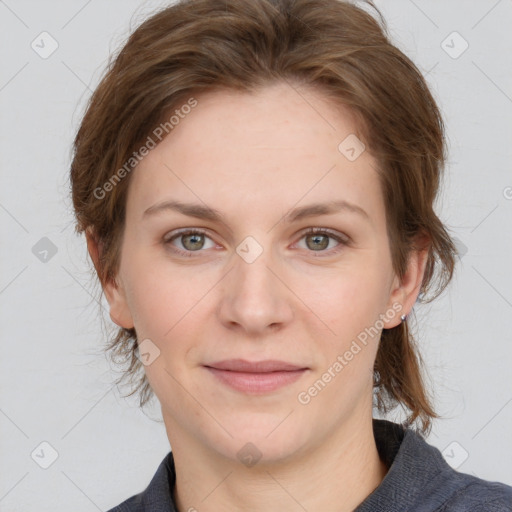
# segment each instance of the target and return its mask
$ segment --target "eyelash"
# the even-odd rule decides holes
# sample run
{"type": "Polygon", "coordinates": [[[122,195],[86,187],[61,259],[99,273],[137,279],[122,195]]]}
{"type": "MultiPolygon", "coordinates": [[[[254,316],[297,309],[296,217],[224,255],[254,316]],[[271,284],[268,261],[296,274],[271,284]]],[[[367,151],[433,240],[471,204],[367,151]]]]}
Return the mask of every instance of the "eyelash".
{"type": "MultiPolygon", "coordinates": [[[[344,246],[348,245],[349,242],[348,237],[344,237],[326,228],[312,227],[303,232],[299,240],[299,241],[306,236],[312,234],[324,234],[335,240],[339,245],[334,248],[334,249],[319,251],[321,253],[326,253],[329,255],[336,254],[342,250],[344,246]]],[[[200,228],[195,228],[193,229],[185,229],[176,233],[169,238],[164,238],[164,244],[170,246],[172,251],[182,256],[189,257],[195,257],[194,253],[204,252],[202,250],[194,251],[185,251],[176,247],[170,243],[181,236],[196,234],[202,234],[208,236],[207,231],[200,228]]],[[[308,251],[314,253],[317,251],[308,251]]],[[[315,255],[315,257],[323,257],[319,256],[315,255]]]]}

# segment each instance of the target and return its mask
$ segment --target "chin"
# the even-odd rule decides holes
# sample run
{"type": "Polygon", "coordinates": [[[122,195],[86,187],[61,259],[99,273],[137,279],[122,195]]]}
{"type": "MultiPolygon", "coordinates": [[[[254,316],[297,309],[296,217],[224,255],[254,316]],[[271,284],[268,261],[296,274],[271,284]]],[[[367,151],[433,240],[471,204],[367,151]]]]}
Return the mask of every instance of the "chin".
{"type": "Polygon", "coordinates": [[[234,437],[223,436],[223,441],[215,447],[225,457],[238,460],[243,463],[243,459],[247,457],[254,459],[259,459],[258,464],[265,463],[269,464],[282,462],[291,457],[306,446],[311,439],[295,420],[291,420],[293,413],[287,417],[290,411],[285,411],[282,415],[268,414],[264,415],[252,414],[230,420],[228,429],[234,437]]]}

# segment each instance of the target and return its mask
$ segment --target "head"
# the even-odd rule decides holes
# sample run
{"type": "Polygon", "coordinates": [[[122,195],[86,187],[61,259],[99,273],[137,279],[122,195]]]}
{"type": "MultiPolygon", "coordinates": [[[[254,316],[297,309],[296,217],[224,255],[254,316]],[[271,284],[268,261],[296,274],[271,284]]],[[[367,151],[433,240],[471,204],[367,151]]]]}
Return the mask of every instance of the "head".
{"type": "Polygon", "coordinates": [[[442,292],[452,277],[456,248],[434,209],[445,161],[444,127],[439,109],[419,70],[388,38],[385,25],[354,4],[333,0],[264,0],[236,1],[196,0],[170,6],[151,17],[135,31],[115,58],[92,96],[75,140],[71,180],[77,232],[86,234],[89,252],[118,330],[106,348],[127,365],[122,380],[136,381],[131,393],[139,393],[141,407],[156,393],[168,425],[192,435],[227,455],[232,449],[231,434],[239,441],[266,436],[293,407],[293,420],[265,442],[268,453],[284,456],[301,447],[311,447],[345,421],[371,412],[372,405],[385,412],[400,404],[425,434],[436,414],[424,382],[420,356],[408,325],[416,301],[430,302],[442,292]],[[249,360],[280,359],[306,368],[299,380],[271,394],[250,396],[221,385],[204,366],[235,357],[249,360]],[[317,209],[304,216],[304,206],[346,202],[330,213],[317,209]],[[142,342],[150,354],[146,365],[139,360],[142,342]]]}

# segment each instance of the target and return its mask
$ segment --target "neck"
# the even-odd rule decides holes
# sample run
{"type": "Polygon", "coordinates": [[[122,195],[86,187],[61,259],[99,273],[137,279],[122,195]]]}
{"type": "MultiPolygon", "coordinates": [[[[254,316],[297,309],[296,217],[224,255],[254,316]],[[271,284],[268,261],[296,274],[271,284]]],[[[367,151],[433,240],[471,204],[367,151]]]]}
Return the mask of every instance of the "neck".
{"type": "MultiPolygon", "coordinates": [[[[321,446],[312,446],[280,461],[260,462],[251,467],[245,467],[237,460],[233,461],[207,449],[186,435],[174,436],[171,442],[177,477],[173,496],[179,512],[198,510],[206,512],[247,510],[253,512],[270,512],[286,510],[335,510],[339,512],[351,512],[380,485],[388,469],[379,457],[373,434],[372,416],[349,421],[328,439],[323,438],[321,446]]],[[[178,431],[173,425],[172,431],[175,435],[178,431]]]]}

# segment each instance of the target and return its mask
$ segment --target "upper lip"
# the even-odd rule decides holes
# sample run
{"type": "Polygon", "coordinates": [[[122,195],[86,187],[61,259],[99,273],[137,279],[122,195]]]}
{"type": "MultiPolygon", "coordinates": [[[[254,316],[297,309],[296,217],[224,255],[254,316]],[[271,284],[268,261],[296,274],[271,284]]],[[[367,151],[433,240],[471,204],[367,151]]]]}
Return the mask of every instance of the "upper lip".
{"type": "Polygon", "coordinates": [[[305,367],[298,366],[287,362],[276,360],[267,360],[251,362],[241,359],[232,359],[230,360],[225,360],[205,365],[207,367],[223,370],[235,371],[236,372],[259,373],[264,373],[280,371],[291,371],[305,369],[305,367]]]}

